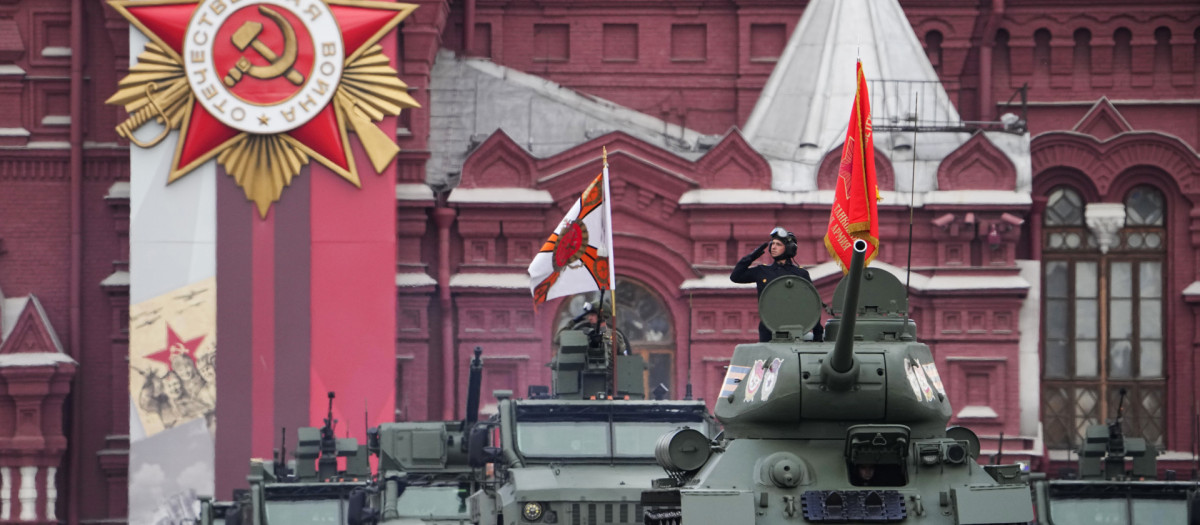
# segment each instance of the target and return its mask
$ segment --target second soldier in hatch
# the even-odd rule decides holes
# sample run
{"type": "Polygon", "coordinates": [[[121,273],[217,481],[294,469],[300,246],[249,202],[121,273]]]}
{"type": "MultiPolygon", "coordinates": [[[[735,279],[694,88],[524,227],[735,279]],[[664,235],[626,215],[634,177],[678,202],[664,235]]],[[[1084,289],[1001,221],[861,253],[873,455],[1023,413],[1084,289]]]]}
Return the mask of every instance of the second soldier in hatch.
{"type": "MultiPolygon", "coordinates": [[[[556,347],[562,332],[569,330],[576,330],[583,331],[589,338],[589,342],[594,346],[600,346],[602,335],[608,331],[609,327],[612,307],[609,299],[605,298],[602,304],[599,300],[591,300],[584,304],[581,313],[566,323],[555,336],[556,347]]],[[[623,330],[617,329],[618,341],[618,353],[622,355],[629,355],[631,350],[623,330]]]]}
{"type": "MultiPolygon", "coordinates": [[[[795,235],[780,227],[776,227],[771,232],[769,240],[750,253],[739,260],[731,273],[730,280],[736,283],[755,283],[759,296],[770,281],[785,275],[796,275],[812,282],[808,271],[795,264],[794,259],[797,252],[797,241],[795,235]],[[765,254],[769,254],[772,263],[752,266],[750,265],[765,254]]],[[[760,321],[758,328],[760,343],[771,340],[770,330],[760,321]]],[[[814,330],[814,340],[821,340],[823,330],[819,323],[814,330]]]]}

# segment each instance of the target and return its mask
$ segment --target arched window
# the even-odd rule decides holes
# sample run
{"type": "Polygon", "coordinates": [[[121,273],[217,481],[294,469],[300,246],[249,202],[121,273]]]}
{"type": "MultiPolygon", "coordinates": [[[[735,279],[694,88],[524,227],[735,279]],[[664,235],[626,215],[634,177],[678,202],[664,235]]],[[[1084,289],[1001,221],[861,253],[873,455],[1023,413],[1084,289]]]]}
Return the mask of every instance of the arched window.
{"type": "Polygon", "coordinates": [[[1113,36],[1114,45],[1112,59],[1112,68],[1114,75],[1127,79],[1131,71],[1132,57],[1132,34],[1129,29],[1122,27],[1115,30],[1113,36]]]}
{"type": "MultiPolygon", "coordinates": [[[[654,389],[660,384],[669,390],[668,398],[682,398],[682,392],[676,392],[673,384],[674,374],[675,338],[673,318],[667,305],[661,297],[646,285],[633,279],[617,277],[617,320],[619,330],[624,333],[633,351],[642,356],[648,367],[644,375],[644,385],[647,398],[652,398],[654,389]]],[[[574,296],[563,302],[555,321],[555,332],[569,324],[583,309],[583,305],[598,298],[598,293],[593,292],[574,296]]]]}
{"type": "Polygon", "coordinates": [[[1010,49],[1009,47],[1010,35],[1005,29],[999,29],[996,33],[994,41],[994,46],[992,70],[994,86],[1002,86],[1006,87],[1011,85],[1010,76],[1010,49]]]}
{"type": "Polygon", "coordinates": [[[1156,74],[1165,75],[1171,75],[1172,54],[1171,43],[1172,34],[1170,29],[1164,26],[1156,29],[1154,35],[1156,41],[1154,55],[1154,70],[1156,74]]]}
{"type": "MultiPolygon", "coordinates": [[[[1164,273],[1166,234],[1164,224],[1165,206],[1163,193],[1151,186],[1138,186],[1127,194],[1124,202],[1126,215],[1125,226],[1120,232],[1119,243],[1113,247],[1108,256],[1110,291],[1108,311],[1109,326],[1108,385],[1110,405],[1118,403],[1120,389],[1124,388],[1129,395],[1124,405],[1124,428],[1131,435],[1143,435],[1149,442],[1161,444],[1165,421],[1164,321],[1164,273]]],[[[1115,408],[1109,408],[1110,417],[1116,417],[1115,408]]]]}
{"type": "Polygon", "coordinates": [[[1077,449],[1087,427],[1116,418],[1119,407],[1128,435],[1145,437],[1149,442],[1162,445],[1165,417],[1163,351],[1163,266],[1165,257],[1164,204],[1163,194],[1150,186],[1138,186],[1125,197],[1123,227],[1120,206],[1115,209],[1116,230],[1105,249],[1090,230],[1085,216],[1088,205],[1076,190],[1068,187],[1056,187],[1048,196],[1043,227],[1043,301],[1042,314],[1043,396],[1043,420],[1047,445],[1056,449],[1077,449]],[[1119,401],[1121,390],[1129,395],[1123,404],[1119,401]]]}
{"type": "Polygon", "coordinates": [[[1075,30],[1074,37],[1075,44],[1073,52],[1073,76],[1076,89],[1086,89],[1090,87],[1091,60],[1091,32],[1085,28],[1075,30]]]}
{"type": "Polygon", "coordinates": [[[1044,28],[1040,28],[1034,32],[1033,64],[1034,70],[1034,80],[1037,85],[1049,85],[1051,53],[1051,45],[1052,35],[1048,29],[1044,28]]]}
{"type": "Polygon", "coordinates": [[[942,45],[944,38],[941,32],[936,30],[930,30],[925,37],[926,49],[927,55],[935,71],[940,75],[942,71],[942,45]]]}
{"type": "Polygon", "coordinates": [[[1085,255],[1090,237],[1084,224],[1084,209],[1086,204],[1078,192],[1065,186],[1053,190],[1048,197],[1043,226],[1043,303],[1042,307],[1043,339],[1043,423],[1048,447],[1061,449],[1074,447],[1087,426],[1098,422],[1099,394],[1095,384],[1097,373],[1097,356],[1096,295],[1095,289],[1096,262],[1085,255]]]}

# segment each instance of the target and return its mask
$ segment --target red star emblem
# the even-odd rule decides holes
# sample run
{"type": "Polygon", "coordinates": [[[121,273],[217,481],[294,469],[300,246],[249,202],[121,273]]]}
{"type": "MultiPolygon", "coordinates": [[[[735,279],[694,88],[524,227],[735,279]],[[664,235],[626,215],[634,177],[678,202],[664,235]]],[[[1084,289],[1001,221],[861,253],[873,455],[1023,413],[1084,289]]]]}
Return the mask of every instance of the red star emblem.
{"type": "Polygon", "coordinates": [[[269,206],[309,159],[314,159],[358,187],[359,180],[348,137],[348,127],[360,136],[374,169],[381,173],[399,150],[373,123],[407,108],[418,107],[376,43],[418,6],[366,0],[254,0],[237,2],[182,0],[112,0],[109,4],[152,41],[108,103],[123,104],[132,116],[117,128],[118,133],[142,147],[153,147],[173,128],[180,129],[168,182],[174,181],[215,156],[265,215],[269,206]],[[165,126],[159,137],[143,143],[132,132],[153,120],[165,126]]]}
{"type": "Polygon", "coordinates": [[[179,337],[177,333],[167,323],[167,342],[165,348],[146,356],[147,359],[155,360],[167,365],[168,369],[173,369],[171,362],[171,358],[176,355],[185,355],[195,363],[195,353],[205,338],[203,335],[186,341],[179,337]]]}

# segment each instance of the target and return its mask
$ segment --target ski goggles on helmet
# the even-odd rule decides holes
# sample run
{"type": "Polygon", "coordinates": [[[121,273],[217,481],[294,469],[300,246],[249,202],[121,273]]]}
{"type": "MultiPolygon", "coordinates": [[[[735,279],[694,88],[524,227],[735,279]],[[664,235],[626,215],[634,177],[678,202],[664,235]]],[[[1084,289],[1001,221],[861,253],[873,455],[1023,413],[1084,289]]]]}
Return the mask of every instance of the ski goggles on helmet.
{"type": "Polygon", "coordinates": [[[781,227],[775,227],[771,232],[770,236],[773,238],[777,238],[783,240],[787,239],[790,234],[788,231],[781,227]]]}

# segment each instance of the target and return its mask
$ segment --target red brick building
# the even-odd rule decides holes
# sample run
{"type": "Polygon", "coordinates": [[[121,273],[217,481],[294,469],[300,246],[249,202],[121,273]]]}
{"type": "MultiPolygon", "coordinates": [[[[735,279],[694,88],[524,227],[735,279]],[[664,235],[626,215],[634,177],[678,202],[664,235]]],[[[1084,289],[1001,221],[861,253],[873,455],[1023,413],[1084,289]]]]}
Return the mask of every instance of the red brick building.
{"type": "MultiPolygon", "coordinates": [[[[401,26],[398,70],[424,108],[402,114],[397,180],[397,419],[459,418],[469,350],[485,348],[485,390],[547,384],[551,334],[576,305],[564,300],[533,310],[525,268],[536,250],[599,167],[599,149],[607,146],[612,167],[619,304],[643,322],[627,329],[652,366],[646,383],[711,399],[733,344],[753,339],[757,322],[753,294],[727,283],[728,270],[778,223],[796,232],[819,291],[828,298],[838,278],[821,243],[829,211],[820,194],[832,186],[827,144],[820,143],[810,174],[786,180],[750,122],[764,92],[785,96],[768,83],[777,66],[805,58],[807,50],[786,51],[806,9],[821,2],[745,1],[713,2],[416,2],[422,6],[401,26]]],[[[936,132],[954,129],[968,137],[936,155],[918,178],[913,238],[911,299],[920,337],[934,349],[958,422],[976,429],[991,450],[1003,432],[1007,451],[1053,473],[1084,426],[1112,416],[1120,387],[1130,391],[1126,414],[1131,428],[1161,445],[1180,469],[1195,457],[1200,307],[1200,7],[1191,1],[1123,2],[902,0],[909,26],[836,27],[825,30],[874,34],[883,41],[913,33],[955,112],[919,133],[916,148],[932,152],[936,132]],[[1012,145],[994,137],[1005,113],[1018,116],[1012,145]],[[1013,158],[1024,136],[1026,165],[1013,158]]],[[[113,523],[127,516],[129,152],[113,129],[126,115],[103,103],[130,66],[129,24],[100,1],[0,1],[0,370],[0,521],[113,523]]],[[[912,146],[877,142],[881,191],[894,193],[882,207],[880,268],[904,272],[912,146]]],[[[865,62],[875,96],[916,77],[865,62]]],[[[903,129],[901,105],[876,104],[876,127],[903,129]]],[[[844,126],[849,107],[831,104],[821,125],[844,126]]],[[[829,70],[850,76],[852,62],[829,70]]]]}

